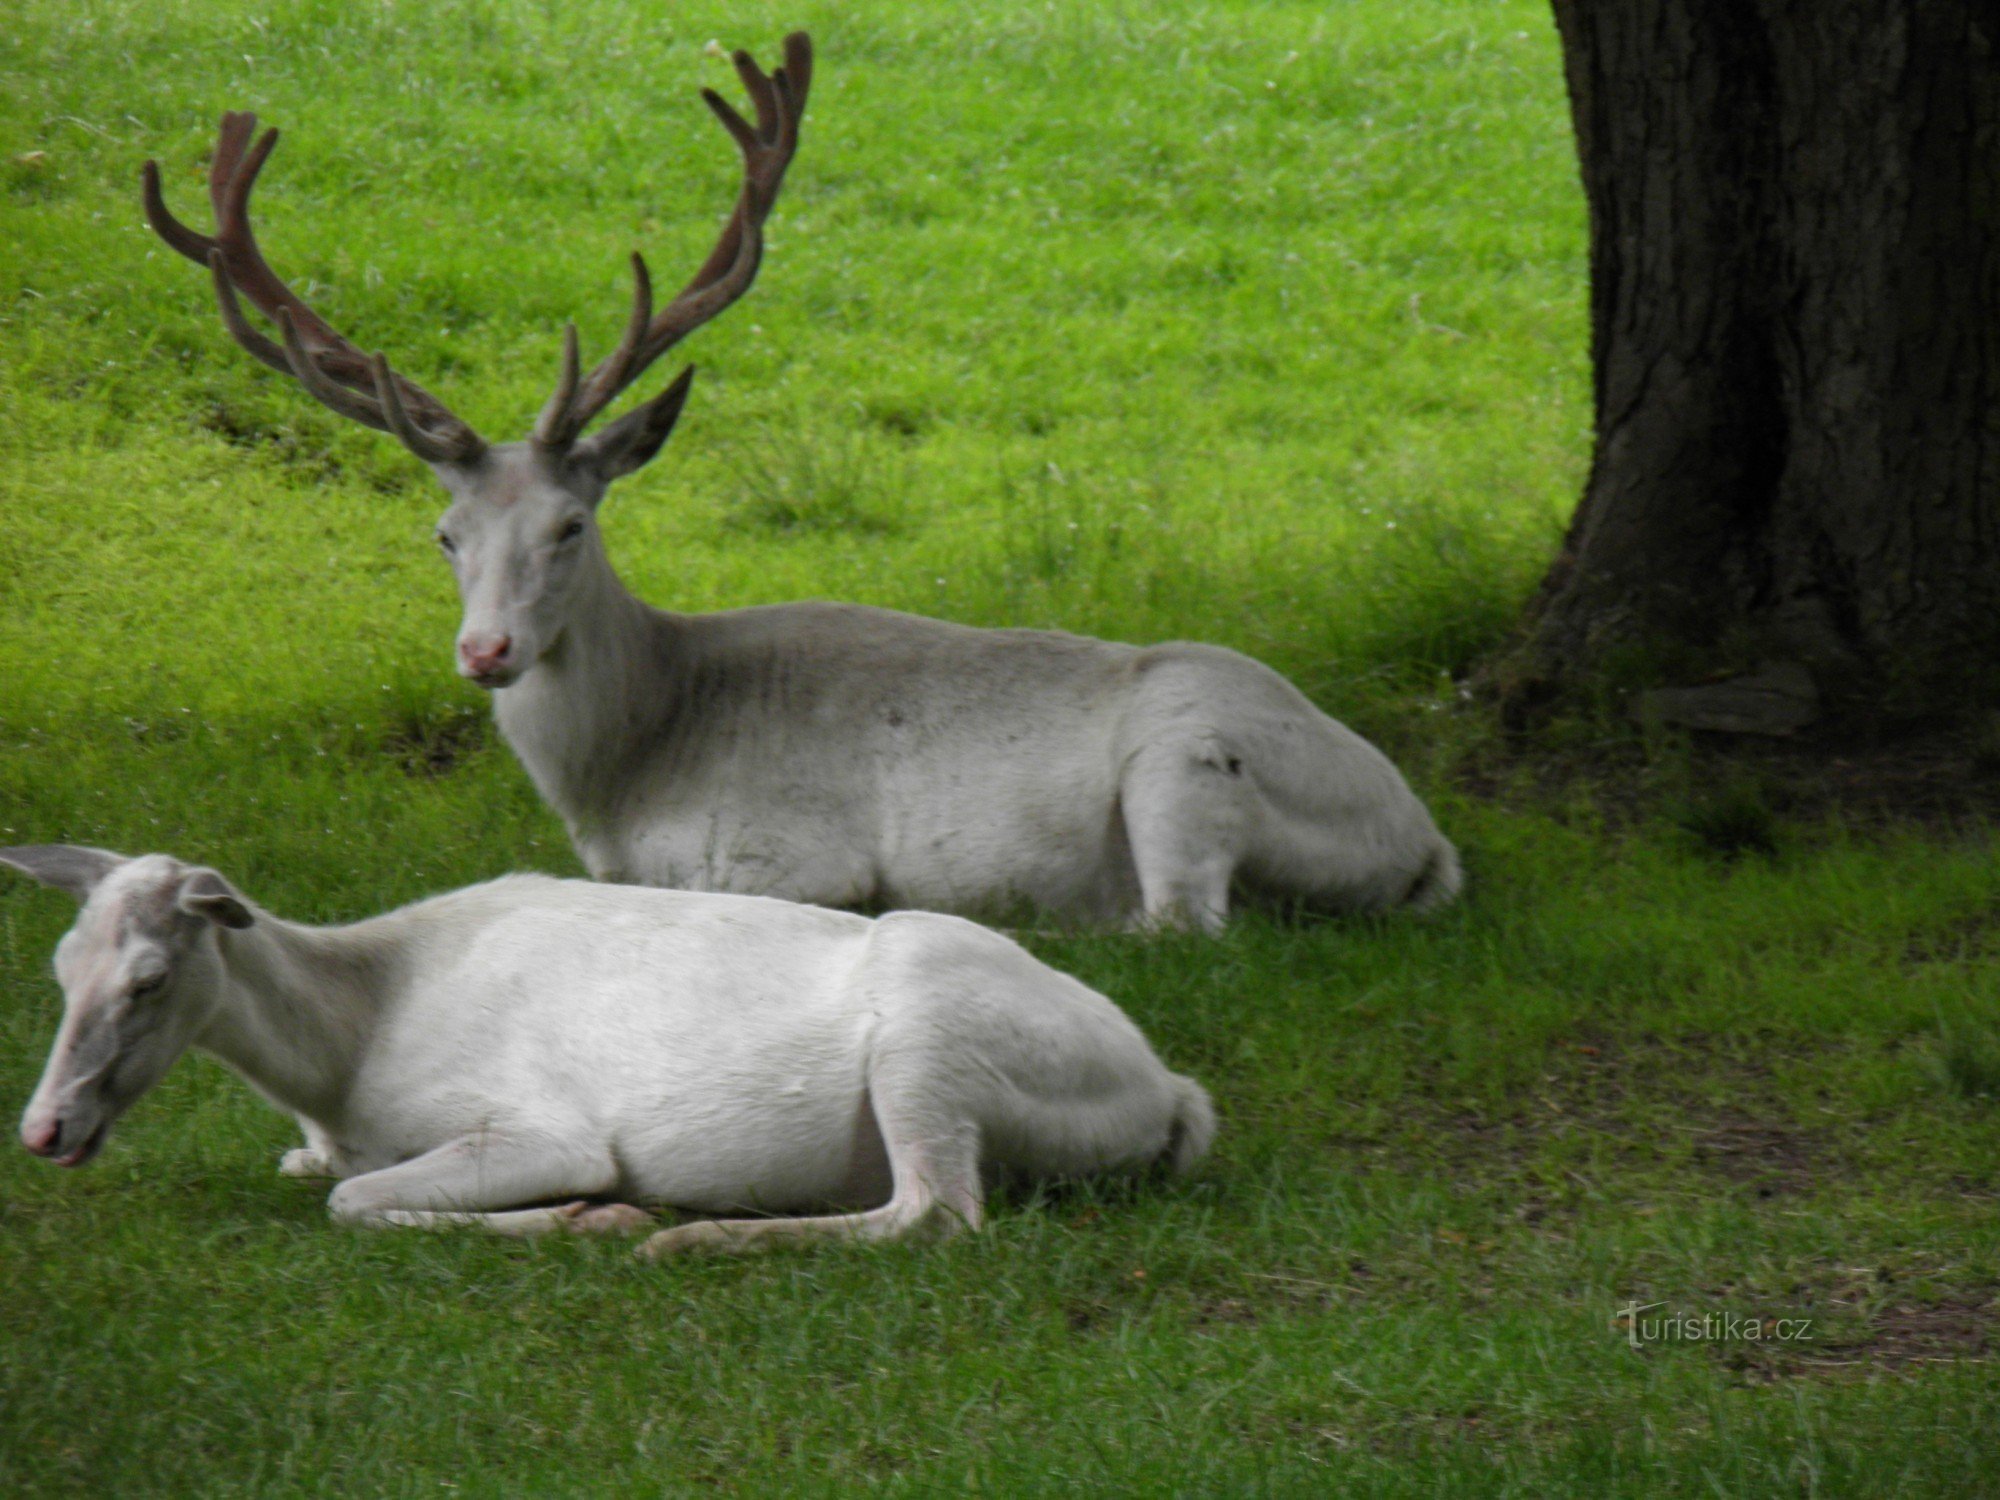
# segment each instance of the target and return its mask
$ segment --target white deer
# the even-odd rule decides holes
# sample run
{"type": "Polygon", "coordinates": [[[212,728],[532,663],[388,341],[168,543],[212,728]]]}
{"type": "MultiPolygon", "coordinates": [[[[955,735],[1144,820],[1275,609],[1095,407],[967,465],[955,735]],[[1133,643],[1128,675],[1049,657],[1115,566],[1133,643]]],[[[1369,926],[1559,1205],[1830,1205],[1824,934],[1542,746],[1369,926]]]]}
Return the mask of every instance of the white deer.
{"type": "Polygon", "coordinates": [[[647,268],[635,254],[632,316],[616,350],[583,379],[573,325],[566,330],[560,380],[527,441],[491,447],[435,398],[340,336],[268,269],[252,234],[246,204],[277,132],[252,142],[254,116],[226,115],[209,177],[217,235],[197,234],[167,212],[154,163],[144,173],[149,221],[172,248],[209,266],[225,323],[239,343],[343,415],[392,433],[431,467],[454,498],[436,533],[455,570],[465,610],[456,650],[460,674],[493,692],[500,728],[598,880],[776,895],[835,906],[906,906],[980,912],[1021,904],[1085,923],[1223,925],[1234,892],[1331,909],[1425,908],[1450,900],[1461,880],[1455,852],[1390,761],[1264,665],[1226,649],[1186,642],[1139,648],[1051,632],[977,629],[875,608],[809,602],[688,616],[650,608],[625,591],[607,559],[595,514],[609,484],[654,457],[681,411],[693,371],[589,438],[583,428],[655,359],[747,291],[760,263],[763,226],[796,145],[812,67],[807,38],[788,37],[785,66],[767,78],[743,52],[734,60],[759,117],[754,128],[711,91],[704,96],[744,152],[742,193],[710,257],[675,301],[654,316],[647,268]],[[280,342],[253,329],[236,298],[239,290],[278,326],[280,342]]]}
{"type": "Polygon", "coordinates": [[[716,1213],[796,1214],[846,1204],[863,1212],[696,1222],[653,1234],[643,1252],[977,1229],[988,1174],[1065,1178],[1163,1163],[1184,1171],[1208,1148],[1215,1124],[1206,1092],[1163,1067],[1140,1032],[1112,1002],[995,933],[953,916],[904,912],[876,919],[756,897],[653,890],[513,875],[344,927],[314,928],[283,921],[251,904],[217,873],[158,853],[130,859],[97,849],[50,845],[0,849],[0,861],[77,897],[83,909],[55,952],[65,1015],[20,1131],[28,1150],[70,1167],[91,1159],[115,1120],[194,1045],[222,1059],[304,1127],[308,1144],[284,1159],[289,1175],[339,1177],[328,1206],[336,1220],[365,1226],[478,1224],[509,1233],[627,1229],[652,1223],[638,1202],[716,1213]]]}

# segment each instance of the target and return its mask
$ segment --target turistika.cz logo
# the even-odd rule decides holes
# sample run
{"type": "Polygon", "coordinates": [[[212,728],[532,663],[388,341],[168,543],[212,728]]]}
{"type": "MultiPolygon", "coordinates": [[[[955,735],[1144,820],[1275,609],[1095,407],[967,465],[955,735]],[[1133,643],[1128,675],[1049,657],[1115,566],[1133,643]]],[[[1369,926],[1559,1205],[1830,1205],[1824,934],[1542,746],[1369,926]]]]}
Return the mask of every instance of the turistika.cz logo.
{"type": "Polygon", "coordinates": [[[1805,1317],[1779,1317],[1723,1311],[1694,1314],[1657,1311],[1666,1307],[1666,1302],[1631,1303],[1619,1308],[1612,1319],[1612,1326],[1623,1330],[1631,1347],[1636,1350],[1653,1343],[1742,1342],[1803,1342],[1812,1340],[1814,1319],[1805,1317]]]}

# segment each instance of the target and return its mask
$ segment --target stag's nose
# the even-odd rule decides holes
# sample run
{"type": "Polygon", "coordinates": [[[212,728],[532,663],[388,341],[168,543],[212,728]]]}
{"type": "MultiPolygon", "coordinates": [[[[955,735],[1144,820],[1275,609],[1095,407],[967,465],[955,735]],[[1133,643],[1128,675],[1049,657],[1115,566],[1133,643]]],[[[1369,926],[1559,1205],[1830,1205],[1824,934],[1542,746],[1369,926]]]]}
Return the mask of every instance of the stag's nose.
{"type": "Polygon", "coordinates": [[[21,1138],[24,1145],[31,1153],[46,1157],[54,1154],[60,1137],[61,1127],[59,1118],[51,1117],[40,1121],[24,1120],[21,1130],[21,1138]]]}
{"type": "Polygon", "coordinates": [[[488,677],[507,666],[512,644],[511,637],[507,635],[468,635],[460,638],[457,646],[461,675],[476,680],[488,677]]]}

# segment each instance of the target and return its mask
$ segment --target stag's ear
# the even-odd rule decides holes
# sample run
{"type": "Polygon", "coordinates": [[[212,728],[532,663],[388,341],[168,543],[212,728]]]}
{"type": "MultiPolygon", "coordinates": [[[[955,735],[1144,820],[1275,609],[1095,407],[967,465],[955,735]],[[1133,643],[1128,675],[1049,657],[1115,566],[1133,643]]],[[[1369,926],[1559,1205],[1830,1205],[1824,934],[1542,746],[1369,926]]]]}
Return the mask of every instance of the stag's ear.
{"type": "Polygon", "coordinates": [[[60,845],[36,845],[0,848],[0,863],[18,869],[45,885],[66,891],[80,903],[86,901],[97,885],[116,868],[127,862],[123,856],[91,847],[60,845]]]}
{"type": "Polygon", "coordinates": [[[234,929],[249,928],[255,919],[247,904],[221,875],[211,869],[196,869],[185,878],[176,902],[183,912],[234,929]]]}
{"type": "Polygon", "coordinates": [[[658,396],[630,411],[594,435],[577,443],[572,452],[572,460],[591,469],[605,484],[638,469],[651,460],[666,442],[688,397],[695,368],[690,366],[658,396]]]}

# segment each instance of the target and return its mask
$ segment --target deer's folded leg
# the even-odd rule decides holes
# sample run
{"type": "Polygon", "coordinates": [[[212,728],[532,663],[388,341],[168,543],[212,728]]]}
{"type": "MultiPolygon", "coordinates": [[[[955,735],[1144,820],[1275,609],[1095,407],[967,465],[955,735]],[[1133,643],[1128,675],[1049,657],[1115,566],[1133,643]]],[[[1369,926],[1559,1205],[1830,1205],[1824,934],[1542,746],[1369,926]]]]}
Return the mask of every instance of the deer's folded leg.
{"type": "Polygon", "coordinates": [[[342,1181],[329,1197],[329,1210],[337,1221],[364,1227],[424,1227],[478,1226],[509,1234],[536,1234],[570,1227],[584,1209],[576,1200],[604,1194],[616,1183],[617,1171],[609,1151],[541,1136],[523,1140],[485,1131],[476,1137],[463,1137],[397,1165],[342,1181]]]}

